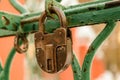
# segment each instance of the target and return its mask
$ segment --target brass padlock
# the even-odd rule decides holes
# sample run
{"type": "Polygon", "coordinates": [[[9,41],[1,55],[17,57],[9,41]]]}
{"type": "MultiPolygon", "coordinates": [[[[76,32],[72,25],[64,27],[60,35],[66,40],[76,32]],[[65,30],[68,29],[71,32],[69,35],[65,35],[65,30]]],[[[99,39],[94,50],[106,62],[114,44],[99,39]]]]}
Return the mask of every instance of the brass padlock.
{"type": "Polygon", "coordinates": [[[61,26],[55,30],[54,31],[53,33],[45,33],[44,28],[44,21],[46,20],[47,16],[46,12],[43,12],[41,15],[39,22],[39,31],[35,33],[35,40],[36,54],[36,58],[39,65],[42,70],[48,73],[57,73],[63,71],[69,66],[71,62],[73,57],[72,52],[72,43],[70,35],[68,35],[67,25],[67,21],[65,16],[63,12],[58,8],[53,6],[53,7],[50,8],[50,11],[58,16],[60,20],[61,26]]]}

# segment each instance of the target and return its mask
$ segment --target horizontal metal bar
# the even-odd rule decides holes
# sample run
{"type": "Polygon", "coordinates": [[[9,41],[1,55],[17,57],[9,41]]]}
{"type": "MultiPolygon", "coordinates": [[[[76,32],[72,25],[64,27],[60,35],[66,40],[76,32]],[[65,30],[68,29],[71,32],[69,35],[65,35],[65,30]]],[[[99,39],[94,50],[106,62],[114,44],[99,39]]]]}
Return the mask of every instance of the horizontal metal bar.
{"type": "Polygon", "coordinates": [[[16,34],[16,31],[12,31],[1,29],[0,30],[0,37],[4,37],[12,36],[16,34]],[[1,36],[1,35],[2,35],[3,36],[1,36]]]}
{"type": "MultiPolygon", "coordinates": [[[[81,26],[94,24],[105,23],[110,20],[114,20],[116,21],[120,20],[120,1],[110,1],[106,2],[101,2],[97,4],[92,3],[87,5],[88,4],[81,6],[81,5],[74,7],[70,9],[71,8],[66,8],[64,11],[65,14],[67,18],[68,24],[68,26],[69,28],[81,26]],[[117,4],[117,6],[115,5],[112,4],[117,4]]],[[[41,13],[28,14],[19,16],[6,14],[1,14],[3,12],[0,12],[0,17],[1,16],[8,16],[6,17],[10,20],[10,24],[8,25],[2,25],[1,27],[1,20],[0,23],[0,29],[6,28],[5,30],[13,31],[17,31],[18,30],[18,26],[22,24],[23,29],[25,33],[37,31],[38,29],[38,21],[40,14],[41,13]],[[17,24],[15,28],[14,28],[13,24],[17,24]]],[[[58,28],[60,24],[59,25],[59,20],[47,20],[45,23],[45,28],[47,32],[51,32],[57,28],[58,28]]],[[[0,36],[5,36],[5,35],[9,36],[10,34],[8,33],[4,35],[4,33],[2,34],[0,34],[0,36]]],[[[2,22],[4,22],[3,19],[2,22]]]]}
{"type": "MultiPolygon", "coordinates": [[[[65,12],[67,13],[71,13],[68,11],[72,11],[70,12],[75,11],[77,10],[75,9],[78,9],[80,14],[80,12],[82,12],[89,11],[88,7],[94,7],[98,6],[103,5],[104,7],[104,3],[105,4],[112,1],[113,0],[99,0],[101,1],[96,1],[82,4],[80,4],[72,6],[66,7],[65,12]],[[96,6],[96,4],[97,4],[97,5],[96,6]],[[99,4],[100,5],[98,5],[98,4],[99,4]]],[[[39,15],[42,13],[40,12],[32,14],[25,14],[23,18],[24,19],[29,18],[34,16],[39,15]]]]}
{"type": "Polygon", "coordinates": [[[20,22],[22,18],[22,16],[16,15],[10,13],[4,12],[0,12],[0,29],[2,29],[12,31],[16,31],[17,30],[19,25],[20,25],[20,22]]]}
{"type": "MultiPolygon", "coordinates": [[[[79,13],[84,12],[91,10],[94,10],[92,9],[93,7],[95,11],[96,8],[96,11],[99,7],[104,6],[104,4],[108,3],[108,1],[107,2],[103,0],[102,1],[90,2],[90,3],[81,4],[73,6],[71,6],[65,9],[64,11],[68,17],[68,15],[79,13]],[[96,5],[97,2],[100,4],[98,5],[96,5]],[[99,3],[100,2],[102,3],[99,3]],[[88,5],[89,5],[89,6],[88,7],[88,5]],[[98,8],[97,9],[97,7],[98,7],[98,8]],[[77,11],[77,12],[76,13],[76,11],[77,11]],[[70,13],[71,13],[72,14],[70,14],[70,13]]],[[[26,23],[38,21],[38,20],[40,16],[36,16],[36,15],[40,15],[42,13],[40,12],[39,12],[35,14],[31,14],[27,15],[29,14],[24,15],[22,22],[23,24],[26,23]],[[35,16],[37,17],[32,17],[35,16]]],[[[111,2],[112,1],[109,2],[110,4],[111,2]]],[[[100,8],[103,9],[103,8],[104,7],[100,8]]]]}
{"type": "Polygon", "coordinates": [[[68,17],[69,14],[70,15],[75,14],[88,12],[93,11],[101,10],[105,9],[112,8],[120,6],[120,1],[111,1],[107,2],[103,2],[94,4],[85,5],[83,6],[79,6],[69,9],[69,8],[64,11],[68,17]]]}
{"type": "MultiPolygon", "coordinates": [[[[119,17],[116,17],[119,15],[120,1],[111,1],[109,2],[99,3],[96,5],[97,4],[92,5],[94,4],[88,6],[88,4],[86,7],[86,5],[82,7],[78,7],[78,6],[71,9],[64,10],[65,14],[66,14],[69,25],[68,23],[68,27],[71,27],[82,26],[91,24],[104,23],[112,19],[119,20],[119,17]],[[114,16],[110,16],[113,14],[114,14],[114,16]],[[117,4],[118,5],[113,5],[113,4],[117,4]],[[111,6],[113,7],[115,8],[111,8],[111,6]],[[102,8],[99,7],[103,6],[102,7],[102,8]],[[86,13],[85,11],[86,9],[86,13]],[[105,16],[106,15],[108,16],[105,16]]],[[[45,23],[46,30],[49,32],[53,31],[49,29],[53,28],[53,30],[57,28],[58,25],[59,27],[59,21],[49,20],[45,23]]],[[[37,19],[39,19],[39,16],[35,17],[30,19],[30,16],[29,18],[25,18],[25,20],[23,17],[22,23],[25,23],[23,22],[27,23],[34,22],[34,19],[36,23],[37,19]]],[[[35,28],[35,23],[33,28],[32,26],[33,29],[37,29],[39,28],[35,28]]],[[[38,26],[37,23],[36,26],[38,26]]]]}
{"type": "MultiPolygon", "coordinates": [[[[69,28],[82,26],[87,25],[97,24],[101,23],[105,23],[109,21],[109,20],[113,20],[117,21],[120,20],[120,7],[114,7],[116,8],[105,9],[101,10],[93,11],[82,13],[75,14],[68,16],[67,15],[68,25],[69,28]]],[[[59,21],[51,20],[47,20],[45,24],[45,28],[47,32],[51,32],[60,26],[59,21]]],[[[28,32],[33,30],[34,31],[38,30],[38,22],[32,22],[32,21],[29,23],[24,25],[23,30],[24,28],[24,31],[28,32]]],[[[37,18],[39,19],[38,16],[37,18]]]]}

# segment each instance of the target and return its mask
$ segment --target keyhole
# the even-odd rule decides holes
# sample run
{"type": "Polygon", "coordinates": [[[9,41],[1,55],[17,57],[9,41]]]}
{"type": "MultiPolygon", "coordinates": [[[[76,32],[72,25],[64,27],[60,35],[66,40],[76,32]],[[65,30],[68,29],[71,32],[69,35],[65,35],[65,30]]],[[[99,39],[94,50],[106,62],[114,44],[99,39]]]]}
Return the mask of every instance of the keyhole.
{"type": "Polygon", "coordinates": [[[48,70],[52,70],[52,59],[47,59],[47,68],[48,70]]]}

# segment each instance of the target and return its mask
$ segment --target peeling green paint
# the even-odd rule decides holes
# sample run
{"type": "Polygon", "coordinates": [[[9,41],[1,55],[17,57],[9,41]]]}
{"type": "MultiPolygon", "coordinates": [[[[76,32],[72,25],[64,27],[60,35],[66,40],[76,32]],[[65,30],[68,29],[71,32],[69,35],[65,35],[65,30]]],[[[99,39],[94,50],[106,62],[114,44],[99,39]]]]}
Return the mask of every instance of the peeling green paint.
{"type": "MultiPolygon", "coordinates": [[[[0,29],[2,29],[12,31],[16,31],[18,27],[18,25],[20,25],[21,16],[12,14],[11,13],[1,12],[0,13],[0,29]],[[7,24],[5,23],[10,22],[7,24]]],[[[8,34],[9,34],[9,33],[8,32],[8,34]]]]}

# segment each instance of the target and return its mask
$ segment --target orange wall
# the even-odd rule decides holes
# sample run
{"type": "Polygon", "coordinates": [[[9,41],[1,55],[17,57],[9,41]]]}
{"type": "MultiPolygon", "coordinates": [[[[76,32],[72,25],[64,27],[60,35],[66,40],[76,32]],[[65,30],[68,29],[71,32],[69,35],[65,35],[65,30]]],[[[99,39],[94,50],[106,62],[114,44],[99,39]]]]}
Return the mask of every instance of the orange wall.
{"type": "MultiPolygon", "coordinates": [[[[19,54],[16,54],[14,58],[14,61],[13,62],[10,71],[11,69],[10,74],[10,80],[23,80],[23,61],[24,55],[22,54],[23,55],[19,54]]],[[[7,37],[5,38],[0,38],[0,58],[2,62],[2,66],[6,65],[5,64],[6,58],[7,60],[8,55],[12,48],[14,43],[13,44],[14,40],[14,37],[7,37]]],[[[10,12],[15,14],[19,14],[19,12],[14,9],[10,4],[8,1],[10,0],[1,0],[0,5],[0,10],[2,10],[10,12]]],[[[23,0],[20,1],[23,3],[23,0]]]]}

